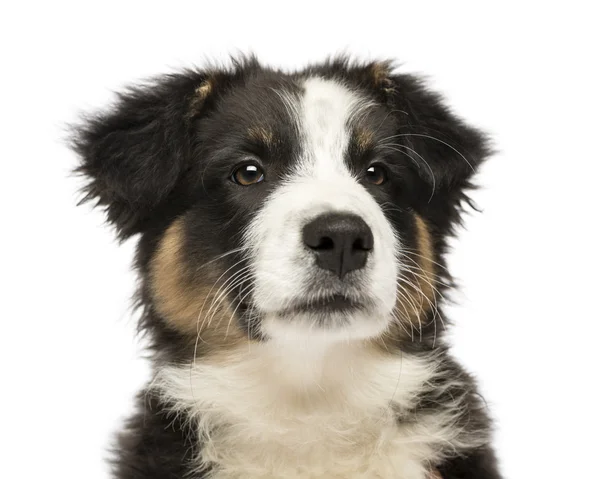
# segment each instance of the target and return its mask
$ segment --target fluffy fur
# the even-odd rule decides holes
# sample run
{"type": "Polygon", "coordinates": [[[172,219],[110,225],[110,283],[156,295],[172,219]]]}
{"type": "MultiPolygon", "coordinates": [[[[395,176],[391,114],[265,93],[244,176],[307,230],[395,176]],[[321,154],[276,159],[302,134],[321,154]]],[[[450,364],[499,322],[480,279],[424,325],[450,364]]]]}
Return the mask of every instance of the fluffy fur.
{"type": "Polygon", "coordinates": [[[396,73],[389,62],[354,63],[342,57],[291,74],[260,65],[254,58],[235,61],[232,67],[189,71],[164,76],[124,91],[108,111],[87,118],[74,130],[73,145],[81,160],[78,171],[88,179],[84,198],[104,207],[120,238],[138,237],[137,267],[140,277],[141,330],[149,335],[155,378],[139,396],[139,408],[120,433],[113,460],[115,478],[380,478],[425,479],[435,472],[446,479],[499,479],[490,443],[490,422],[473,380],[450,356],[443,335],[445,324],[439,303],[452,281],[444,261],[447,240],[458,223],[474,171],[489,153],[484,135],[459,120],[417,77],[396,73]],[[366,259],[346,274],[335,274],[318,260],[319,254],[333,255],[342,264],[353,253],[366,259]],[[321,244],[308,244],[302,231],[317,220],[326,229],[321,244]],[[373,238],[365,244],[353,227],[359,219],[373,238]],[[342,227],[349,249],[335,249],[338,233],[342,227]]]}

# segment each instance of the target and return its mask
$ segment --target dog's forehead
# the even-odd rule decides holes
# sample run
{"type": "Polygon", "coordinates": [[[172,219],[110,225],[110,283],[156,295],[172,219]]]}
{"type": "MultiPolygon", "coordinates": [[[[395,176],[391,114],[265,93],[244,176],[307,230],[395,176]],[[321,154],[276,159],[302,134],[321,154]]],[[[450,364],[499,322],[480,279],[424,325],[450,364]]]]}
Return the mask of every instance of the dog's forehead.
{"type": "Polygon", "coordinates": [[[381,133],[385,133],[386,109],[374,100],[368,91],[352,83],[351,79],[331,78],[315,75],[289,75],[273,73],[269,75],[258,76],[233,89],[224,97],[219,114],[222,134],[246,138],[273,147],[275,143],[293,145],[298,152],[302,150],[305,161],[308,155],[321,155],[334,151],[346,151],[353,145],[362,150],[374,145],[381,133]]]}
{"type": "Polygon", "coordinates": [[[345,172],[346,154],[355,132],[361,113],[366,112],[372,104],[361,93],[352,90],[338,81],[312,77],[304,80],[302,94],[299,98],[297,120],[301,138],[302,148],[300,166],[304,173],[313,176],[325,177],[345,172]]]}

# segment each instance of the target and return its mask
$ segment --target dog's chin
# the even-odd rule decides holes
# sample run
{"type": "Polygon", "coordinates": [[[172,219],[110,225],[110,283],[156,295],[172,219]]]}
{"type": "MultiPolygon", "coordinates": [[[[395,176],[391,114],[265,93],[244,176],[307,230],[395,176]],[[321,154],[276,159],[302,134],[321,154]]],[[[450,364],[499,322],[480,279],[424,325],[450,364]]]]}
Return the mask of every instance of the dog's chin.
{"type": "Polygon", "coordinates": [[[341,297],[334,297],[325,301],[299,302],[278,311],[265,313],[262,317],[261,328],[264,335],[272,341],[292,342],[299,341],[319,342],[323,343],[367,339],[379,336],[385,331],[392,317],[391,312],[386,312],[372,304],[355,302],[341,297]]]}

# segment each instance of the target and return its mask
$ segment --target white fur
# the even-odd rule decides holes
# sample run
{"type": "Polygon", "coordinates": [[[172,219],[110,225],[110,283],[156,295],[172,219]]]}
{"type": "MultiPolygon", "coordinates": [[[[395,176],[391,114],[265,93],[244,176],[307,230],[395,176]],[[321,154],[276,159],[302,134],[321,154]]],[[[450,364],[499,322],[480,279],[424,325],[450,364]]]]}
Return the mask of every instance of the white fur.
{"type": "MultiPolygon", "coordinates": [[[[313,323],[311,319],[295,317],[294,321],[282,320],[279,313],[294,300],[307,297],[304,287],[314,281],[316,267],[311,254],[303,244],[301,234],[303,226],[318,215],[329,212],[345,212],[357,214],[371,227],[374,238],[374,247],[367,264],[362,273],[363,291],[376,305],[371,312],[354,316],[351,323],[339,331],[330,326],[326,332],[332,339],[370,337],[380,334],[389,323],[396,299],[397,260],[398,240],[378,204],[346,167],[344,160],[350,137],[349,129],[354,121],[371,106],[369,102],[338,82],[316,78],[305,79],[303,95],[298,99],[280,93],[296,123],[301,139],[301,155],[292,174],[269,198],[247,231],[247,243],[251,246],[254,256],[254,278],[253,303],[262,316],[262,332],[271,338],[306,334],[313,323]]],[[[346,290],[335,293],[353,294],[346,290]]]]}
{"type": "Polygon", "coordinates": [[[397,415],[414,406],[416,396],[426,382],[436,375],[436,360],[386,356],[360,343],[312,344],[299,340],[287,343],[251,343],[219,357],[193,365],[173,366],[161,370],[154,384],[163,397],[176,404],[174,412],[183,413],[196,424],[202,447],[197,459],[199,468],[206,463],[216,466],[211,479],[299,478],[392,479],[425,479],[429,463],[439,459],[439,448],[452,446],[456,433],[452,426],[452,414],[442,413],[423,418],[415,424],[398,425],[397,415]]]}

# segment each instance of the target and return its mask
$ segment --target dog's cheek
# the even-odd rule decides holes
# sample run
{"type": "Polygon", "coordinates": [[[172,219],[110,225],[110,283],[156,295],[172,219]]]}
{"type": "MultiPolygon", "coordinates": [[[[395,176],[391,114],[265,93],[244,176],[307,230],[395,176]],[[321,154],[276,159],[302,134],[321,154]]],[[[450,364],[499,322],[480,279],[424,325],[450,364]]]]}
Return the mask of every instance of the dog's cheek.
{"type": "Polygon", "coordinates": [[[410,247],[403,251],[403,264],[398,281],[395,314],[395,319],[386,332],[380,340],[390,346],[413,340],[415,335],[419,336],[419,331],[423,326],[427,316],[435,309],[437,273],[435,267],[435,253],[430,228],[424,218],[414,212],[412,230],[413,240],[410,247]]]}
{"type": "Polygon", "coordinates": [[[215,263],[207,259],[199,274],[193,274],[185,252],[185,218],[179,218],[166,231],[151,261],[149,282],[154,308],[169,327],[182,334],[195,337],[210,345],[220,346],[240,340],[241,333],[234,317],[234,312],[228,297],[221,294],[223,278],[215,263]]]}
{"type": "Polygon", "coordinates": [[[433,240],[431,236],[430,229],[423,217],[415,213],[414,216],[416,228],[418,251],[418,256],[414,259],[418,265],[418,275],[414,280],[420,292],[419,294],[423,293],[423,299],[427,304],[427,309],[431,308],[431,304],[435,299],[435,293],[436,273],[435,266],[433,240]]]}
{"type": "Polygon", "coordinates": [[[414,229],[416,252],[407,249],[404,254],[405,270],[402,274],[401,287],[397,299],[397,308],[410,323],[409,327],[420,328],[423,317],[432,310],[435,300],[435,278],[433,242],[429,228],[425,220],[418,214],[414,212],[414,229]]]}

